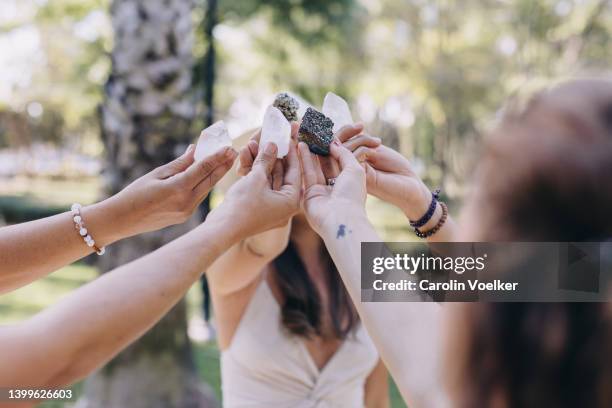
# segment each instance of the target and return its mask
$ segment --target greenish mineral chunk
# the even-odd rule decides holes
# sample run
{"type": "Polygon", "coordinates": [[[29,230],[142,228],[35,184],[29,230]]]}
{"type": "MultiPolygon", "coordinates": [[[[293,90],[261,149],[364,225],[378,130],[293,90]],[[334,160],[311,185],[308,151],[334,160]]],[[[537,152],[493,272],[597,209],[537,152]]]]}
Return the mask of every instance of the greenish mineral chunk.
{"type": "Polygon", "coordinates": [[[298,113],[299,105],[298,101],[286,93],[279,93],[276,97],[273,103],[273,106],[279,109],[283,114],[287,120],[291,122],[298,120],[298,113]]]}

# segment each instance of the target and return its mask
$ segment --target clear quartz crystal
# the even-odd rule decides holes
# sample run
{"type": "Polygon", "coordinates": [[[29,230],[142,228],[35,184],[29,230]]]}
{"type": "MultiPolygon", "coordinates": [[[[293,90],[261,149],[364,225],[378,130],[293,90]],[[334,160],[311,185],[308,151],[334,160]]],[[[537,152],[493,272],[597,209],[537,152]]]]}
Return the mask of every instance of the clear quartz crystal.
{"type": "Polygon", "coordinates": [[[277,158],[283,158],[288,154],[291,135],[291,125],[279,109],[270,105],[265,112],[261,133],[260,148],[264,148],[266,144],[272,142],[276,144],[278,148],[277,158]]]}
{"type": "Polygon", "coordinates": [[[333,132],[335,133],[344,126],[353,124],[354,122],[347,102],[339,96],[329,91],[325,96],[322,109],[322,113],[331,119],[334,123],[333,132]]]}
{"type": "Polygon", "coordinates": [[[195,151],[194,156],[196,161],[199,161],[215,153],[226,146],[231,147],[232,145],[232,140],[229,135],[226,125],[223,121],[218,121],[201,132],[195,151]]]}

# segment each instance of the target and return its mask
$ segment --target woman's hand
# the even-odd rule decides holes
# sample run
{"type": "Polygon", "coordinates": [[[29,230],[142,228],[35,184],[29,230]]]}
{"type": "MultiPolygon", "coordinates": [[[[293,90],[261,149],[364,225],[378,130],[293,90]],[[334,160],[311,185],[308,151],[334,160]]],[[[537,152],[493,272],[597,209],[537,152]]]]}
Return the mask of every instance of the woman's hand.
{"type": "MultiPolygon", "coordinates": [[[[280,227],[269,230],[259,234],[248,237],[244,240],[242,248],[259,257],[261,261],[267,262],[273,259],[281,253],[286,247],[289,241],[290,227],[290,219],[287,220],[286,224],[280,227]]],[[[240,150],[239,155],[239,164],[237,172],[240,176],[245,176],[250,173],[259,151],[259,145],[261,134],[261,130],[257,130],[251,137],[247,145],[240,150]]],[[[274,165],[272,173],[272,181],[273,189],[278,190],[282,184],[283,170],[283,161],[277,160],[274,165]]],[[[298,124],[292,123],[292,138],[297,140],[298,124]]]]}
{"type": "MultiPolygon", "coordinates": [[[[351,125],[347,125],[343,127],[334,134],[334,139],[342,141],[350,140],[352,142],[344,146],[351,150],[355,150],[350,148],[351,145],[368,147],[373,148],[378,147],[381,143],[381,139],[365,134],[361,134],[364,128],[362,123],[358,123],[351,125]]],[[[337,177],[340,171],[337,161],[332,156],[317,156],[326,179],[337,177]]]]}
{"type": "Polygon", "coordinates": [[[364,165],[366,175],[367,189],[369,193],[402,209],[408,218],[412,220],[417,220],[425,214],[431,201],[431,192],[413,170],[411,164],[404,156],[392,149],[383,145],[372,147],[371,142],[364,135],[348,138],[349,133],[339,134],[339,139],[345,147],[353,152],[358,161],[364,165]]]}
{"type": "Polygon", "coordinates": [[[194,148],[192,144],[183,155],[171,162],[156,169],[136,180],[116,195],[107,200],[106,207],[119,218],[113,222],[119,227],[123,228],[122,237],[134,235],[163,228],[170,225],[181,223],[187,220],[215,185],[227,172],[232,166],[238,154],[234,149],[227,147],[198,162],[194,161],[194,148]]]}
{"type": "MultiPolygon", "coordinates": [[[[214,185],[231,167],[237,155],[233,149],[229,148],[220,151],[200,162],[194,163],[192,146],[181,157],[141,177],[117,194],[101,202],[81,208],[82,219],[98,247],[104,247],[124,238],[185,221],[209,192],[214,185]]],[[[92,253],[93,249],[87,245],[75,227],[72,212],[65,212],[54,216],[0,229],[0,293],[19,287],[92,253]]]]}
{"type": "Polygon", "coordinates": [[[268,230],[286,225],[290,217],[294,215],[299,209],[301,181],[301,172],[295,144],[292,140],[288,154],[284,159],[276,160],[277,146],[271,142],[260,149],[248,173],[234,184],[226,193],[223,203],[208,216],[216,220],[223,219],[230,228],[235,228],[235,241],[240,241],[248,237],[268,230]]]}
{"type": "Polygon", "coordinates": [[[303,203],[307,218],[311,226],[322,236],[324,225],[330,225],[335,215],[340,212],[347,215],[365,216],[365,201],[367,193],[364,170],[349,150],[340,145],[338,141],[334,141],[330,146],[331,157],[339,163],[340,173],[336,178],[333,186],[327,184],[326,178],[322,169],[319,157],[312,154],[305,143],[299,143],[299,151],[303,169],[304,179],[304,194],[303,203]]]}

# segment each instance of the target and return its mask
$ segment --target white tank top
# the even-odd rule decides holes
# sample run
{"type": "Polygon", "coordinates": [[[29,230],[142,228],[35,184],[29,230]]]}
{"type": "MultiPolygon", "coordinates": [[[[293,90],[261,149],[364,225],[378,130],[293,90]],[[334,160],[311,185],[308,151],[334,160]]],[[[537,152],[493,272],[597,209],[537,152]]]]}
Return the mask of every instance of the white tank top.
{"type": "Polygon", "coordinates": [[[378,362],[378,354],[363,325],[359,324],[354,335],[350,334],[323,368],[319,370],[308,351],[302,338],[290,335],[282,326],[280,308],[265,278],[254,293],[233,337],[230,347],[221,353],[221,365],[223,404],[224,408],[320,408],[343,407],[357,408],[364,407],[364,388],[366,379],[378,362]]]}

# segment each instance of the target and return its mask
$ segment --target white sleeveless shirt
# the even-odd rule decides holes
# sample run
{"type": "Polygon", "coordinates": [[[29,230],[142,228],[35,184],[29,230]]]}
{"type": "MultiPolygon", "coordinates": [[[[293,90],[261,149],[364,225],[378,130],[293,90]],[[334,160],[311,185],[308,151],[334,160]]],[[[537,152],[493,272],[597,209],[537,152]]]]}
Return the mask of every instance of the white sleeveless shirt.
{"type": "Polygon", "coordinates": [[[302,338],[290,335],[282,326],[280,308],[265,278],[254,293],[233,337],[230,347],[221,353],[221,367],[223,398],[223,407],[228,408],[330,408],[335,407],[364,408],[364,388],[366,379],[378,362],[378,355],[375,347],[362,324],[345,339],[323,369],[319,370],[307,349],[302,338]]]}

